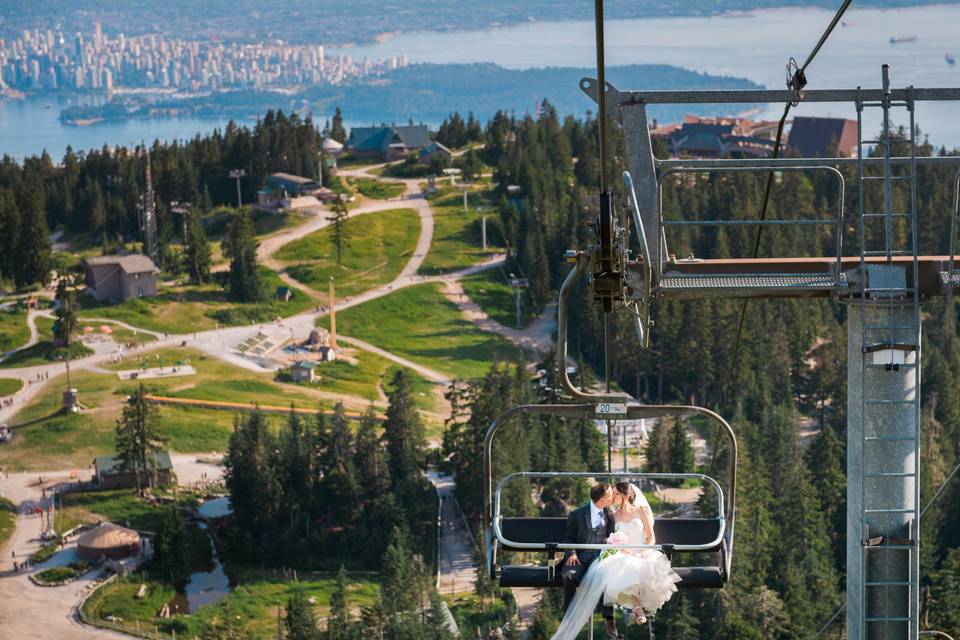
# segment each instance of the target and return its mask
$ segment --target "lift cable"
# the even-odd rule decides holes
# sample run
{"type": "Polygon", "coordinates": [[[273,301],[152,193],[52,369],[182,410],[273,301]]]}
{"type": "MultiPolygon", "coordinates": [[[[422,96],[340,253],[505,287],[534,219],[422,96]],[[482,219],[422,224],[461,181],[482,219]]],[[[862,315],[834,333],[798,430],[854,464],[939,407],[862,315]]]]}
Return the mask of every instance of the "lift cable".
{"type": "Polygon", "coordinates": [[[940,496],[948,484],[950,482],[960,469],[960,463],[958,463],[937,490],[933,496],[928,502],[927,504],[920,513],[921,519],[926,512],[940,496]]]}
{"type": "MultiPolygon", "coordinates": [[[[794,98],[786,103],[782,117],[779,122],[772,156],[773,160],[778,157],[781,145],[784,126],[791,108],[798,105],[803,97],[803,90],[807,83],[806,76],[806,69],[813,61],[852,2],[852,0],[844,0],[834,17],[801,67],[797,67],[795,59],[791,58],[787,66],[787,86],[794,91],[794,98]]],[[[743,329],[748,301],[745,299],[742,304],[735,343],[733,360],[721,398],[721,405],[726,403],[738,364],[743,329]]],[[[774,171],[768,173],[760,220],[765,222],[767,214],[774,176],[774,171]]],[[[764,225],[760,224],[757,229],[751,258],[757,259],[764,225]]]]}
{"type": "Polygon", "coordinates": [[[831,617],[818,631],[812,640],[816,640],[820,639],[837,617],[846,607],[846,602],[843,602],[838,608],[831,617]]]}

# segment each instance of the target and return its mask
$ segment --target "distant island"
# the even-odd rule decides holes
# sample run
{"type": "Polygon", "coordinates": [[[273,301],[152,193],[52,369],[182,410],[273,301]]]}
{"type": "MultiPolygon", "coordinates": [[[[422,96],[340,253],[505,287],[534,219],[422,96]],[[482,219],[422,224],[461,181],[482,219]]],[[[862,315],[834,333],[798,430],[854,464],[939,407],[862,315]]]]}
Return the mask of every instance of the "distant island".
{"type": "MultiPolygon", "coordinates": [[[[295,94],[260,91],[231,91],[177,99],[142,95],[118,97],[100,106],[72,106],[62,111],[60,117],[65,123],[77,125],[89,124],[93,121],[151,117],[204,116],[255,117],[269,109],[293,110],[303,113],[329,114],[339,105],[353,122],[405,121],[411,118],[437,123],[453,111],[470,112],[485,120],[499,110],[511,111],[518,115],[535,111],[543,100],[548,100],[560,114],[583,114],[597,108],[581,91],[578,84],[582,77],[593,75],[589,69],[564,67],[521,70],[510,70],[491,64],[418,64],[394,71],[380,78],[337,85],[314,86],[295,94]]],[[[624,88],[662,90],[675,89],[754,89],[762,87],[756,83],[740,78],[710,75],[667,65],[629,65],[608,69],[608,80],[624,88]]],[[[716,114],[716,105],[654,106],[651,116],[661,120],[679,120],[685,113],[716,114]]]]}

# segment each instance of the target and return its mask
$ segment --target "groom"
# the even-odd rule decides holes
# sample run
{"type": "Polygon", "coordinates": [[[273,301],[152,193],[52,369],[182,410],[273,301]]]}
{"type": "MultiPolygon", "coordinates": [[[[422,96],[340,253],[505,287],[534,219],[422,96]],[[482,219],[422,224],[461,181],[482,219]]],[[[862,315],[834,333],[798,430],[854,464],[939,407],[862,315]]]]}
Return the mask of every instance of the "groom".
{"type": "MultiPolygon", "coordinates": [[[[591,502],[569,513],[566,531],[563,542],[578,544],[603,544],[615,530],[615,522],[608,508],[614,501],[613,489],[609,484],[600,482],[594,485],[590,492],[591,502]]],[[[564,590],[564,611],[568,608],[585,573],[592,562],[596,560],[601,552],[593,550],[570,551],[565,552],[563,567],[561,571],[564,590]]],[[[604,606],[601,611],[606,621],[607,634],[611,637],[617,636],[612,606],[604,606]]]]}

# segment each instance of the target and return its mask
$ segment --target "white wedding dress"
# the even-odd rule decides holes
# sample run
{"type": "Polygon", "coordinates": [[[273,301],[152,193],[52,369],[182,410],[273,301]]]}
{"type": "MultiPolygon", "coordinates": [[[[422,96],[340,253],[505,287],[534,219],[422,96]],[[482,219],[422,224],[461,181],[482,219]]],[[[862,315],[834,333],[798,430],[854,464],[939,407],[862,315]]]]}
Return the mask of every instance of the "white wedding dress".
{"type": "MultiPolygon", "coordinates": [[[[664,554],[657,549],[621,549],[615,554],[592,563],[583,578],[571,603],[552,640],[574,640],[590,618],[602,597],[604,605],[619,604],[632,609],[635,605],[633,597],[637,597],[644,611],[650,613],[657,611],[677,590],[676,583],[681,580],[664,554]]],[[[617,524],[617,531],[626,534],[629,544],[644,544],[645,538],[642,520],[638,517],[633,520],[617,524]]],[[[637,495],[643,495],[636,489],[637,495]]]]}

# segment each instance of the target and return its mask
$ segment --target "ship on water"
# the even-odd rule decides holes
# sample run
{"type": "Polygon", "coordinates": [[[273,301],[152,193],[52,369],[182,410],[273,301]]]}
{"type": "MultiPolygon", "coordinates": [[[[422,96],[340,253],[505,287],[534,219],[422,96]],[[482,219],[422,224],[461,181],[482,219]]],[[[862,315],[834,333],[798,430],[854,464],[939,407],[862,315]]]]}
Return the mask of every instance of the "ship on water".
{"type": "Polygon", "coordinates": [[[906,43],[913,42],[917,41],[917,36],[913,35],[909,35],[907,36],[892,36],[889,40],[890,44],[906,43]]]}
{"type": "Polygon", "coordinates": [[[950,65],[955,65],[956,61],[956,59],[953,54],[949,53],[945,53],[945,58],[946,62],[950,65]]]}

